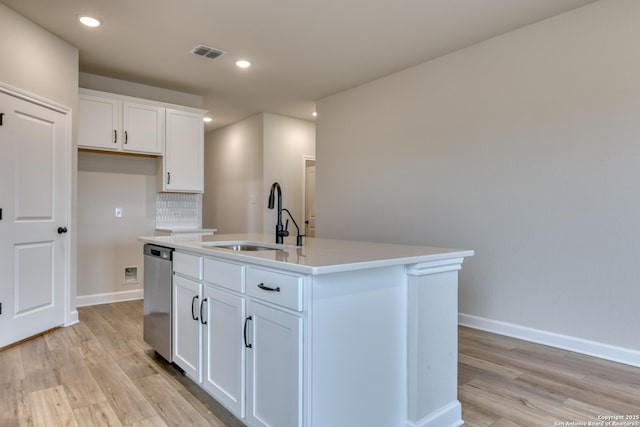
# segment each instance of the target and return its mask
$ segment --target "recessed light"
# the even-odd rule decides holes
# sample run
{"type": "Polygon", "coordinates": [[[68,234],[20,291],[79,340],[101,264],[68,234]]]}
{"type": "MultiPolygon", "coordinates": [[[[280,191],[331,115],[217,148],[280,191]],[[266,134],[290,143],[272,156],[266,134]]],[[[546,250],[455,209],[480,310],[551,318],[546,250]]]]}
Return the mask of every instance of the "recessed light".
{"type": "Polygon", "coordinates": [[[83,25],[94,28],[100,26],[102,22],[98,19],[90,16],[84,15],[80,15],[79,14],[78,19],[83,25]]]}
{"type": "Polygon", "coordinates": [[[212,121],[213,119],[212,117],[206,116],[208,117],[204,117],[203,120],[204,122],[208,123],[212,121]]]}
{"type": "Polygon", "coordinates": [[[317,117],[317,113],[315,110],[312,114],[313,117],[317,117]]]}
{"type": "Polygon", "coordinates": [[[238,66],[240,68],[247,68],[251,66],[251,62],[247,60],[239,60],[237,61],[236,62],[236,66],[238,66]]]}

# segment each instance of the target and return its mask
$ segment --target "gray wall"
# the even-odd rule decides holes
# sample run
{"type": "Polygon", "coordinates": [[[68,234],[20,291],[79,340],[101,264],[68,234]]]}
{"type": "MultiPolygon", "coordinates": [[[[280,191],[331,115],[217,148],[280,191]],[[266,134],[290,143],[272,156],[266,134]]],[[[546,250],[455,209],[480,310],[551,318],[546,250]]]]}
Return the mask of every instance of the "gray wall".
{"type": "MultiPolygon", "coordinates": [[[[263,161],[264,173],[263,191],[264,197],[264,202],[262,206],[264,210],[264,232],[268,234],[275,234],[275,225],[277,221],[277,215],[276,210],[267,210],[268,197],[272,183],[277,182],[281,185],[283,207],[288,209],[294,217],[302,233],[304,233],[304,218],[303,205],[304,189],[303,185],[305,173],[304,168],[304,156],[315,156],[315,126],[313,122],[271,114],[264,114],[264,157],[263,161]]],[[[289,228],[291,236],[295,236],[295,228],[291,222],[289,228]]],[[[285,213],[282,220],[285,222],[288,217],[285,213]]]]}
{"type": "Polygon", "coordinates": [[[234,124],[207,133],[205,139],[205,191],[203,195],[203,228],[217,228],[220,233],[262,232],[262,207],[265,200],[262,193],[263,157],[263,115],[259,114],[234,124]]]}
{"type": "Polygon", "coordinates": [[[595,3],[319,101],[317,135],[317,218],[318,236],[475,249],[476,256],[466,260],[461,271],[459,308],[461,313],[639,351],[640,255],[640,57],[638,53],[640,1],[618,0],[595,3]]]}
{"type": "MultiPolygon", "coordinates": [[[[251,232],[273,234],[276,221],[276,212],[267,209],[268,195],[273,182],[279,182],[282,188],[283,206],[291,211],[299,225],[303,226],[302,214],[304,165],[303,156],[315,156],[315,126],[313,122],[265,113],[261,113],[247,119],[206,134],[205,155],[205,192],[203,198],[203,227],[208,228],[217,228],[219,233],[244,233],[251,232]]],[[[295,229],[292,223],[289,230],[295,235],[295,229]]]]}
{"type": "MultiPolygon", "coordinates": [[[[0,82],[7,84],[71,108],[72,128],[72,144],[76,146],[75,117],[77,112],[78,76],[78,49],[74,47],[18,14],[0,3],[0,51],[2,55],[0,62],[0,82]]],[[[70,291],[73,296],[76,292],[76,276],[75,272],[76,246],[75,220],[76,191],[75,182],[76,158],[75,153],[72,158],[72,222],[70,226],[71,250],[71,266],[70,291]]],[[[72,298],[71,311],[75,310],[75,302],[72,298]]]]}

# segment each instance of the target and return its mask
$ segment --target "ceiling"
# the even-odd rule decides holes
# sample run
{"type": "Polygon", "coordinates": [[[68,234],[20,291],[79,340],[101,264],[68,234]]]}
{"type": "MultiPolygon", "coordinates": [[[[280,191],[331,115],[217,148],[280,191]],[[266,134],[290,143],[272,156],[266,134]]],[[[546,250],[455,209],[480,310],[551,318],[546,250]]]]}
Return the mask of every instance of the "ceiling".
{"type": "Polygon", "coordinates": [[[538,21],[590,3],[594,0],[236,0],[0,0],[4,4],[79,48],[81,71],[204,96],[204,106],[214,118],[207,130],[227,125],[262,111],[311,120],[316,100],[538,21]],[[188,53],[197,44],[204,44],[228,52],[215,61],[188,53]],[[89,29],[79,24],[75,17],[80,13],[98,16],[104,24],[96,29],[89,29]],[[250,60],[254,65],[244,71],[233,65],[239,57],[250,60]]]}

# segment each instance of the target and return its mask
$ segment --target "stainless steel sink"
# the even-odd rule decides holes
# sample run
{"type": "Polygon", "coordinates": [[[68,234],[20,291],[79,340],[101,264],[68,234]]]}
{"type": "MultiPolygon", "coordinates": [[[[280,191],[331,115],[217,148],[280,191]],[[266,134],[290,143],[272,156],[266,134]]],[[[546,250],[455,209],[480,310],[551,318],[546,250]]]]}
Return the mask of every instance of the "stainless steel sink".
{"type": "Polygon", "coordinates": [[[213,242],[202,242],[203,247],[215,248],[219,248],[236,251],[272,251],[284,249],[289,248],[285,245],[281,245],[258,242],[246,241],[215,241],[213,242]]]}
{"type": "Polygon", "coordinates": [[[228,249],[236,251],[265,251],[278,250],[278,248],[272,247],[254,245],[242,244],[235,244],[231,245],[219,245],[214,246],[218,248],[228,249]]]}

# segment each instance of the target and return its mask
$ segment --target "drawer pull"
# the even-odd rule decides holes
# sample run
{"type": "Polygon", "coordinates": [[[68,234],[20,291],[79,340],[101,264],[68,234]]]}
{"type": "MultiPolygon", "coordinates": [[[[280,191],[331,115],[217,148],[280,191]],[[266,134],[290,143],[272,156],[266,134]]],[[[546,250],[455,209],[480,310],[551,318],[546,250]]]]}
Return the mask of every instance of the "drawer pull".
{"type": "Polygon", "coordinates": [[[266,291],[275,292],[280,292],[280,287],[273,288],[273,287],[266,286],[263,282],[258,285],[258,289],[259,288],[266,291]]]}

